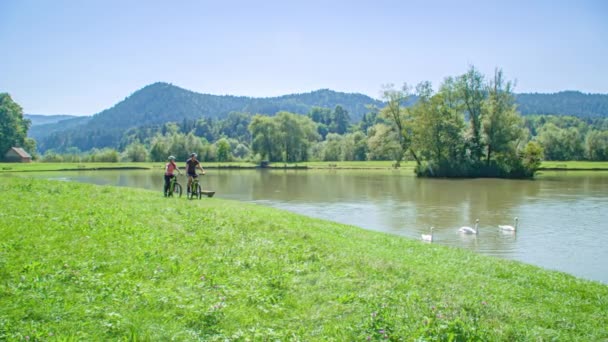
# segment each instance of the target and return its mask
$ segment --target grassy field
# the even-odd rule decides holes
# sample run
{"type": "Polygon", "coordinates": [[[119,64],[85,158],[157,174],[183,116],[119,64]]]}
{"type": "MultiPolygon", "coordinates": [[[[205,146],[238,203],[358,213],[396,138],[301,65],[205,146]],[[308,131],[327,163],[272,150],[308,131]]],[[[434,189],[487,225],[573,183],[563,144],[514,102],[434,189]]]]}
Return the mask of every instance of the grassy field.
{"type": "Polygon", "coordinates": [[[270,208],[214,198],[198,200],[164,198],[156,191],[0,176],[0,340],[55,340],[298,341],[600,341],[608,339],[608,286],[524,264],[479,255],[466,251],[310,218],[270,208]]]}

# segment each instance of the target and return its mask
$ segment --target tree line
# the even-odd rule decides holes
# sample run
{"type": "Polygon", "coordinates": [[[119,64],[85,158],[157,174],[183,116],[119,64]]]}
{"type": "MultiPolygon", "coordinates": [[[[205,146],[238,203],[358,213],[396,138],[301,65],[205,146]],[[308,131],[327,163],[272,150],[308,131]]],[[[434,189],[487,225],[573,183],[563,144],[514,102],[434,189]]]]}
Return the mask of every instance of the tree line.
{"type": "Polygon", "coordinates": [[[415,160],[417,174],[421,176],[460,177],[531,177],[542,160],[608,160],[608,119],[544,115],[521,116],[516,106],[512,82],[506,80],[500,69],[488,78],[472,66],[465,74],[446,78],[435,91],[429,82],[422,82],[415,87],[387,85],[382,89],[384,107],[369,106],[360,121],[353,123],[348,111],[339,104],[333,108],[313,107],[305,115],[284,111],[271,115],[231,112],[224,118],[213,117],[185,118],[181,121],[135,127],[124,132],[115,148],[92,149],[84,152],[73,146],[60,151],[48,150],[39,158],[45,161],[164,161],[169,154],[185,160],[190,152],[195,152],[205,161],[259,161],[281,162],[394,160],[397,165],[404,160],[415,160]]]}

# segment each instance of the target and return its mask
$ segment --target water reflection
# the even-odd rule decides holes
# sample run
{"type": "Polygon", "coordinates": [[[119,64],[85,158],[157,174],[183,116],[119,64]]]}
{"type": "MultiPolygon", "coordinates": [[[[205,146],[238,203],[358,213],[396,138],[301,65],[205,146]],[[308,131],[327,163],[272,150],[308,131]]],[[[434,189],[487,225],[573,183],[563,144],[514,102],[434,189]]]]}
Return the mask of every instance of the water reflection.
{"type": "MultiPolygon", "coordinates": [[[[483,254],[518,260],[608,283],[608,251],[605,247],[608,243],[608,172],[545,173],[535,181],[523,180],[476,179],[470,180],[420,179],[413,177],[409,172],[395,171],[366,171],[344,170],[334,171],[211,170],[202,179],[203,188],[217,190],[216,197],[252,202],[284,209],[307,215],[417,239],[433,225],[434,243],[470,249],[483,254]],[[480,219],[478,235],[469,236],[458,234],[458,227],[465,225],[473,226],[476,219],[480,219]],[[498,224],[512,224],[515,216],[520,217],[517,233],[499,231],[498,224]]],[[[127,186],[158,190],[160,198],[163,181],[162,174],[148,171],[85,171],[81,172],[30,174],[34,176],[49,178],[53,177],[105,185],[127,186]]],[[[179,179],[184,184],[185,178],[179,179]]]]}

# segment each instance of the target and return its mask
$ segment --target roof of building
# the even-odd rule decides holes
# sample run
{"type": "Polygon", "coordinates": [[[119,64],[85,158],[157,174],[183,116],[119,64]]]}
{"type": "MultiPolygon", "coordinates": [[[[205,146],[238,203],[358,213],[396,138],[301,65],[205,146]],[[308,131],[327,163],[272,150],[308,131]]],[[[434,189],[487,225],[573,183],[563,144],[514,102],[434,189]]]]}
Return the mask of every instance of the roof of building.
{"type": "Polygon", "coordinates": [[[24,150],[23,148],[17,147],[13,147],[10,149],[14,151],[22,158],[31,158],[31,155],[24,150]]]}

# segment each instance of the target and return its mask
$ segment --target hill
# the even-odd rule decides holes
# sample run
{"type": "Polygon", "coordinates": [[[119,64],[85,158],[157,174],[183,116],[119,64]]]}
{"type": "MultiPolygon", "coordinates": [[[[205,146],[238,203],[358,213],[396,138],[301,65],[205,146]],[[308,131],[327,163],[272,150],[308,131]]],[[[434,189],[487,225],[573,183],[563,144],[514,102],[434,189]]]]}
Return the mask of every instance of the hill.
{"type": "Polygon", "coordinates": [[[24,114],[24,118],[30,120],[32,127],[47,124],[57,123],[57,122],[77,117],[73,115],[51,115],[29,114],[24,114]]]}
{"type": "Polygon", "coordinates": [[[523,115],[534,114],[568,115],[583,118],[608,117],[608,94],[587,94],[577,91],[564,91],[550,94],[528,93],[516,94],[516,100],[519,110],[523,115]]]}
{"type": "Polygon", "coordinates": [[[154,83],[137,91],[114,106],[85,120],[80,118],[63,120],[30,131],[30,136],[37,140],[41,151],[51,148],[61,149],[70,146],[76,146],[83,150],[99,147],[114,146],[126,130],[136,127],[162,124],[168,122],[180,122],[186,119],[196,120],[203,117],[210,118],[224,118],[231,112],[245,112],[255,114],[273,115],[280,111],[287,111],[300,114],[306,114],[315,106],[331,108],[340,105],[347,110],[353,121],[359,121],[366,112],[366,105],[382,106],[382,102],[361,94],[348,94],[325,89],[303,94],[297,94],[266,98],[252,98],[226,95],[222,96],[196,93],[167,83],[154,83]]]}
{"type": "MultiPolygon", "coordinates": [[[[332,109],[339,105],[347,110],[353,123],[359,122],[367,110],[366,105],[382,107],[384,103],[363,94],[346,93],[323,89],[306,93],[264,98],[255,98],[240,96],[200,94],[166,83],[159,82],[147,86],[137,91],[112,107],[95,115],[87,117],[72,117],[61,115],[45,118],[39,115],[27,115],[34,122],[28,135],[36,140],[40,151],[44,151],[51,148],[61,150],[74,145],[83,151],[93,148],[116,147],[122,136],[129,128],[160,125],[169,122],[181,122],[185,120],[196,120],[203,117],[221,119],[233,112],[273,115],[280,111],[287,111],[299,114],[306,114],[314,107],[323,107],[332,109]]],[[[586,94],[575,91],[565,91],[552,94],[524,93],[515,95],[519,110],[523,115],[536,114],[570,115],[587,118],[608,117],[608,94],[586,94]]]]}

